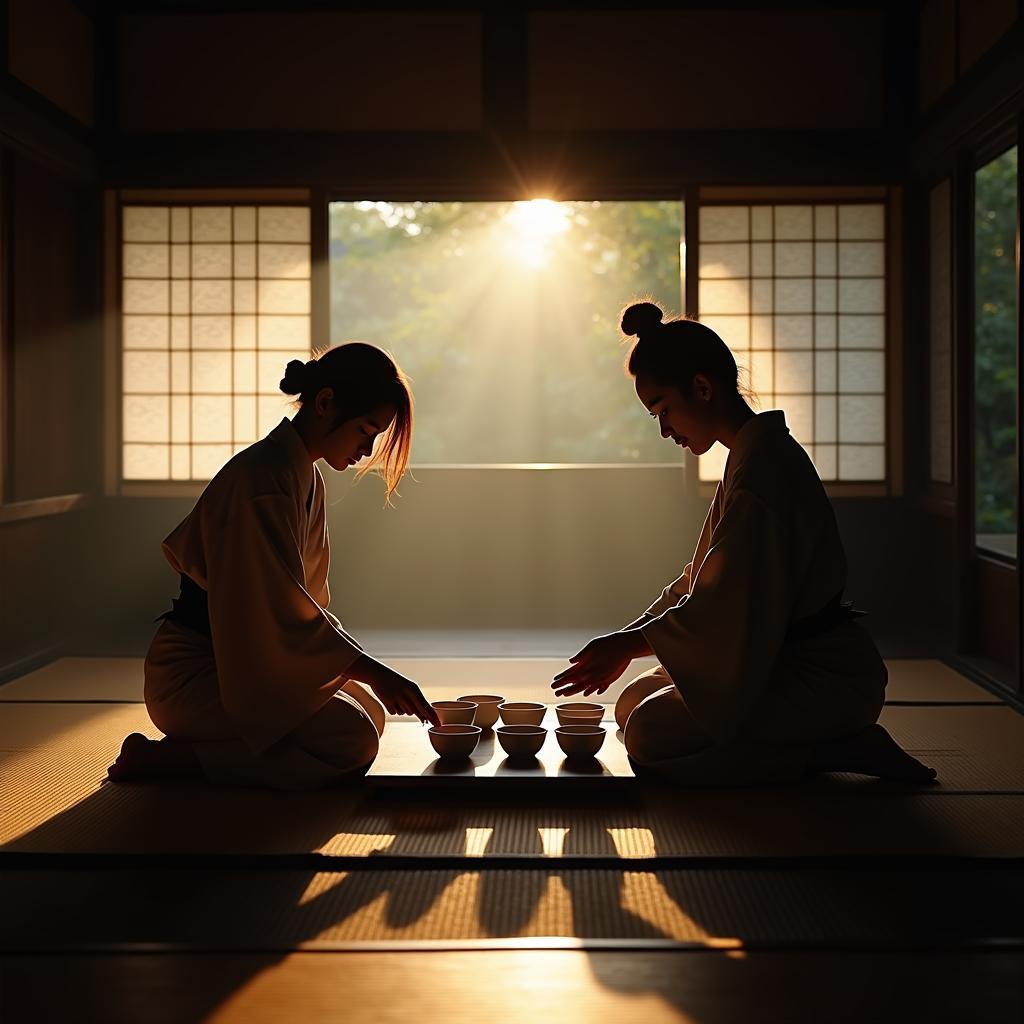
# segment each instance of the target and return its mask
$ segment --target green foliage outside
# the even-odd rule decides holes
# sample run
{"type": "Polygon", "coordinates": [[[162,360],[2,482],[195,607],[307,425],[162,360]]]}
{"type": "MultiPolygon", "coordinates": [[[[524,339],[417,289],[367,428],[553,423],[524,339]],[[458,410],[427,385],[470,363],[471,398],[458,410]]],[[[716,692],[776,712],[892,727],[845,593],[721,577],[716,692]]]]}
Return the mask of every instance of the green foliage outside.
{"type": "Polygon", "coordinates": [[[682,203],[666,201],[541,204],[485,203],[331,203],[330,217],[331,343],[363,339],[389,349],[413,380],[417,416],[412,455],[414,464],[535,463],[630,463],[679,461],[678,449],[660,437],[657,426],[641,406],[622,367],[627,350],[617,326],[622,306],[638,297],[651,296],[675,316],[681,305],[680,254],[682,203]]]}
{"type": "Polygon", "coordinates": [[[980,534],[1012,534],[1016,533],[1017,452],[1016,395],[1016,281],[1017,151],[1016,146],[978,170],[975,179],[975,389],[976,530],[980,534]]]}

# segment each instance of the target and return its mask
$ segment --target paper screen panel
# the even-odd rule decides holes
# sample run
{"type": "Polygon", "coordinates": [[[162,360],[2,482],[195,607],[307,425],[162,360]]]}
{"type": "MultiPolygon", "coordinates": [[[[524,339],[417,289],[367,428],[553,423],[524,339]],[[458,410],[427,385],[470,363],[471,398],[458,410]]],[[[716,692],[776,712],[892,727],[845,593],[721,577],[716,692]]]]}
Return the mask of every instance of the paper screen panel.
{"type": "MultiPolygon", "coordinates": [[[[799,203],[707,205],[700,210],[700,254],[699,315],[749,367],[749,384],[760,400],[759,409],[782,408],[792,432],[807,448],[824,479],[871,480],[885,479],[886,206],[877,202],[799,203]]],[[[701,458],[700,479],[719,479],[724,459],[714,448],[701,458]]]]}
{"type": "Polygon", "coordinates": [[[124,242],[170,242],[170,221],[169,212],[166,207],[127,207],[123,209],[122,222],[122,237],[124,242]]]}
{"type": "Polygon", "coordinates": [[[122,260],[126,276],[134,278],[166,278],[170,272],[170,250],[167,244],[133,244],[125,243],[122,252],[122,260]]]}
{"type": "Polygon", "coordinates": [[[126,395],[123,400],[123,435],[126,442],[163,442],[167,440],[169,429],[169,401],[167,395],[126,395]]]}
{"type": "Polygon", "coordinates": [[[310,213],[307,206],[203,205],[122,207],[122,461],[125,480],[209,479],[232,454],[261,437],[293,408],[277,389],[288,359],[309,359],[311,294],[310,213]]]}
{"type": "Polygon", "coordinates": [[[170,341],[170,322],[168,316],[127,315],[122,318],[122,328],[123,348],[128,349],[168,349],[170,341]]]}
{"type": "Polygon", "coordinates": [[[709,243],[718,241],[733,242],[749,240],[750,234],[750,218],[748,206],[713,206],[700,208],[700,238],[702,243],[709,243]]]}
{"type": "Polygon", "coordinates": [[[141,480],[166,479],[170,471],[169,454],[170,445],[156,444],[143,444],[125,443],[123,447],[123,475],[126,480],[141,480]]]}

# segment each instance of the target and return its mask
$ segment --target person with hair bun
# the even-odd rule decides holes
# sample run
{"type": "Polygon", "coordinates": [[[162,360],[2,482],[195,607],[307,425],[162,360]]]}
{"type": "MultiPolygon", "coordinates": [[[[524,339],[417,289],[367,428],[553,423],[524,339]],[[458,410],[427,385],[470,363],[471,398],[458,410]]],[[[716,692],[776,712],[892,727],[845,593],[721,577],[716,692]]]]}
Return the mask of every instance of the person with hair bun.
{"type": "Polygon", "coordinates": [[[359,476],[375,468],[384,479],[388,502],[407,468],[413,424],[413,400],[406,376],[386,352],[363,342],[333,347],[316,359],[288,362],[280,389],[297,397],[298,412],[232,458],[209,483],[191,513],[163,542],[163,553],[180,578],[181,591],[153,639],[145,663],[145,702],[152,721],[166,736],[157,742],[138,734],[129,735],[108,774],[115,781],[152,777],[202,776],[214,783],[308,789],[363,776],[376,756],[387,713],[414,716],[437,725],[436,713],[415,683],[365,653],[328,608],[329,545],[325,514],[325,484],[316,462],[321,459],[339,472],[360,464],[359,476]]]}
{"type": "Polygon", "coordinates": [[[690,563],[641,616],[620,630],[591,640],[551,684],[560,697],[604,693],[637,657],[656,655],[660,665],[630,682],[618,697],[615,713],[634,770],[685,785],[737,785],[794,780],[809,771],[847,771],[903,781],[930,782],[936,773],[900,749],[877,720],[883,705],[888,672],[873,642],[843,598],[848,568],[832,507],[809,456],[789,432],[782,410],[754,413],[738,384],[737,365],[727,345],[709,327],[687,318],[664,322],[662,310],[651,302],[629,305],[620,320],[624,335],[636,337],[625,365],[641,403],[658,423],[662,436],[700,457],[719,441],[730,453],[690,563]]]}

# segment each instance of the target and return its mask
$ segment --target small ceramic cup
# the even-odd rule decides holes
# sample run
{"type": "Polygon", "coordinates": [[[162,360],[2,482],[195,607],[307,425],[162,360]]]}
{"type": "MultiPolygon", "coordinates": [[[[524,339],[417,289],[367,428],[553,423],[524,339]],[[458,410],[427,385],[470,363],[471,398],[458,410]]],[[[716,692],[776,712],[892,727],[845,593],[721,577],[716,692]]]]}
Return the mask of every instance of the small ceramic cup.
{"type": "Polygon", "coordinates": [[[534,702],[505,702],[498,705],[498,711],[505,726],[520,725],[539,726],[543,719],[546,711],[546,705],[534,702]]]}
{"type": "Polygon", "coordinates": [[[555,730],[557,742],[567,758],[578,759],[594,757],[598,752],[603,744],[606,734],[605,730],[599,725],[580,724],[563,726],[555,730]]]}
{"type": "Polygon", "coordinates": [[[460,697],[458,701],[466,701],[476,703],[478,707],[474,723],[484,729],[491,729],[498,719],[498,705],[504,702],[505,698],[499,695],[474,694],[460,697]]]}
{"type": "Polygon", "coordinates": [[[469,724],[450,724],[438,726],[432,726],[429,730],[430,743],[441,759],[452,760],[468,758],[476,748],[482,731],[480,727],[469,724]]]}
{"type": "Polygon", "coordinates": [[[432,706],[435,710],[442,725],[475,725],[475,717],[477,713],[478,705],[473,702],[465,700],[454,701],[450,700],[432,701],[432,706]]]}
{"type": "Polygon", "coordinates": [[[540,726],[522,724],[518,725],[502,725],[496,729],[496,733],[499,743],[509,757],[514,759],[534,757],[542,747],[548,731],[540,726]]]}
{"type": "Polygon", "coordinates": [[[603,719],[605,712],[604,705],[588,702],[567,702],[556,706],[556,715],[560,725],[564,726],[578,724],[597,724],[603,719]]]}

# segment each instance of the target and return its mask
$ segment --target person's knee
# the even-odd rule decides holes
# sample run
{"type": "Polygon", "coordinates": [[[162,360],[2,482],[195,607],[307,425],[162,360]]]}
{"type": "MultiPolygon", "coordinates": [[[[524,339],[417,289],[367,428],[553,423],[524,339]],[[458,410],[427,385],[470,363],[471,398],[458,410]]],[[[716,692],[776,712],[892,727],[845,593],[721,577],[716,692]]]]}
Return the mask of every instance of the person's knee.
{"type": "Polygon", "coordinates": [[[630,714],[638,702],[636,691],[639,685],[639,680],[634,679],[624,688],[617,698],[614,711],[614,716],[619,729],[624,731],[630,714]]]}
{"type": "Polygon", "coordinates": [[[342,694],[335,696],[320,712],[296,731],[295,738],[306,751],[325,765],[330,773],[342,775],[352,771],[369,768],[379,752],[379,736],[376,727],[365,710],[352,698],[342,694]]]}
{"type": "Polygon", "coordinates": [[[376,758],[379,751],[380,736],[374,723],[370,718],[368,714],[364,712],[362,718],[361,727],[355,730],[351,745],[352,760],[354,768],[369,767],[376,758]]]}
{"type": "Polygon", "coordinates": [[[643,728],[634,715],[626,723],[624,729],[623,744],[630,760],[644,766],[650,764],[649,748],[643,728]]]}
{"type": "Polygon", "coordinates": [[[653,740],[648,722],[644,721],[645,716],[634,713],[627,722],[624,734],[623,741],[628,757],[633,761],[643,766],[648,766],[661,758],[657,743],[653,740]]]}
{"type": "Polygon", "coordinates": [[[646,765],[660,758],[656,736],[659,731],[659,703],[663,704],[662,692],[644,697],[632,710],[623,725],[623,742],[629,757],[641,765],[646,765]]]}
{"type": "Polygon", "coordinates": [[[614,714],[616,722],[619,728],[624,731],[629,717],[635,708],[649,695],[662,689],[671,682],[664,670],[654,669],[640,675],[627,684],[617,699],[614,714]]]}
{"type": "Polygon", "coordinates": [[[360,724],[346,728],[342,734],[336,735],[328,750],[320,743],[317,750],[311,750],[319,765],[313,774],[297,783],[291,783],[296,788],[317,789],[341,786],[365,776],[376,758],[379,748],[379,736],[372,721],[364,713],[360,724]]]}
{"type": "Polygon", "coordinates": [[[341,688],[341,692],[355,700],[371,720],[379,736],[383,734],[386,723],[386,711],[383,705],[373,693],[354,680],[347,680],[341,688]]]}
{"type": "Polygon", "coordinates": [[[623,738],[624,745],[631,760],[641,765],[649,765],[659,761],[686,756],[709,746],[710,739],[692,717],[675,686],[670,684],[645,697],[632,712],[627,720],[623,738]]]}

